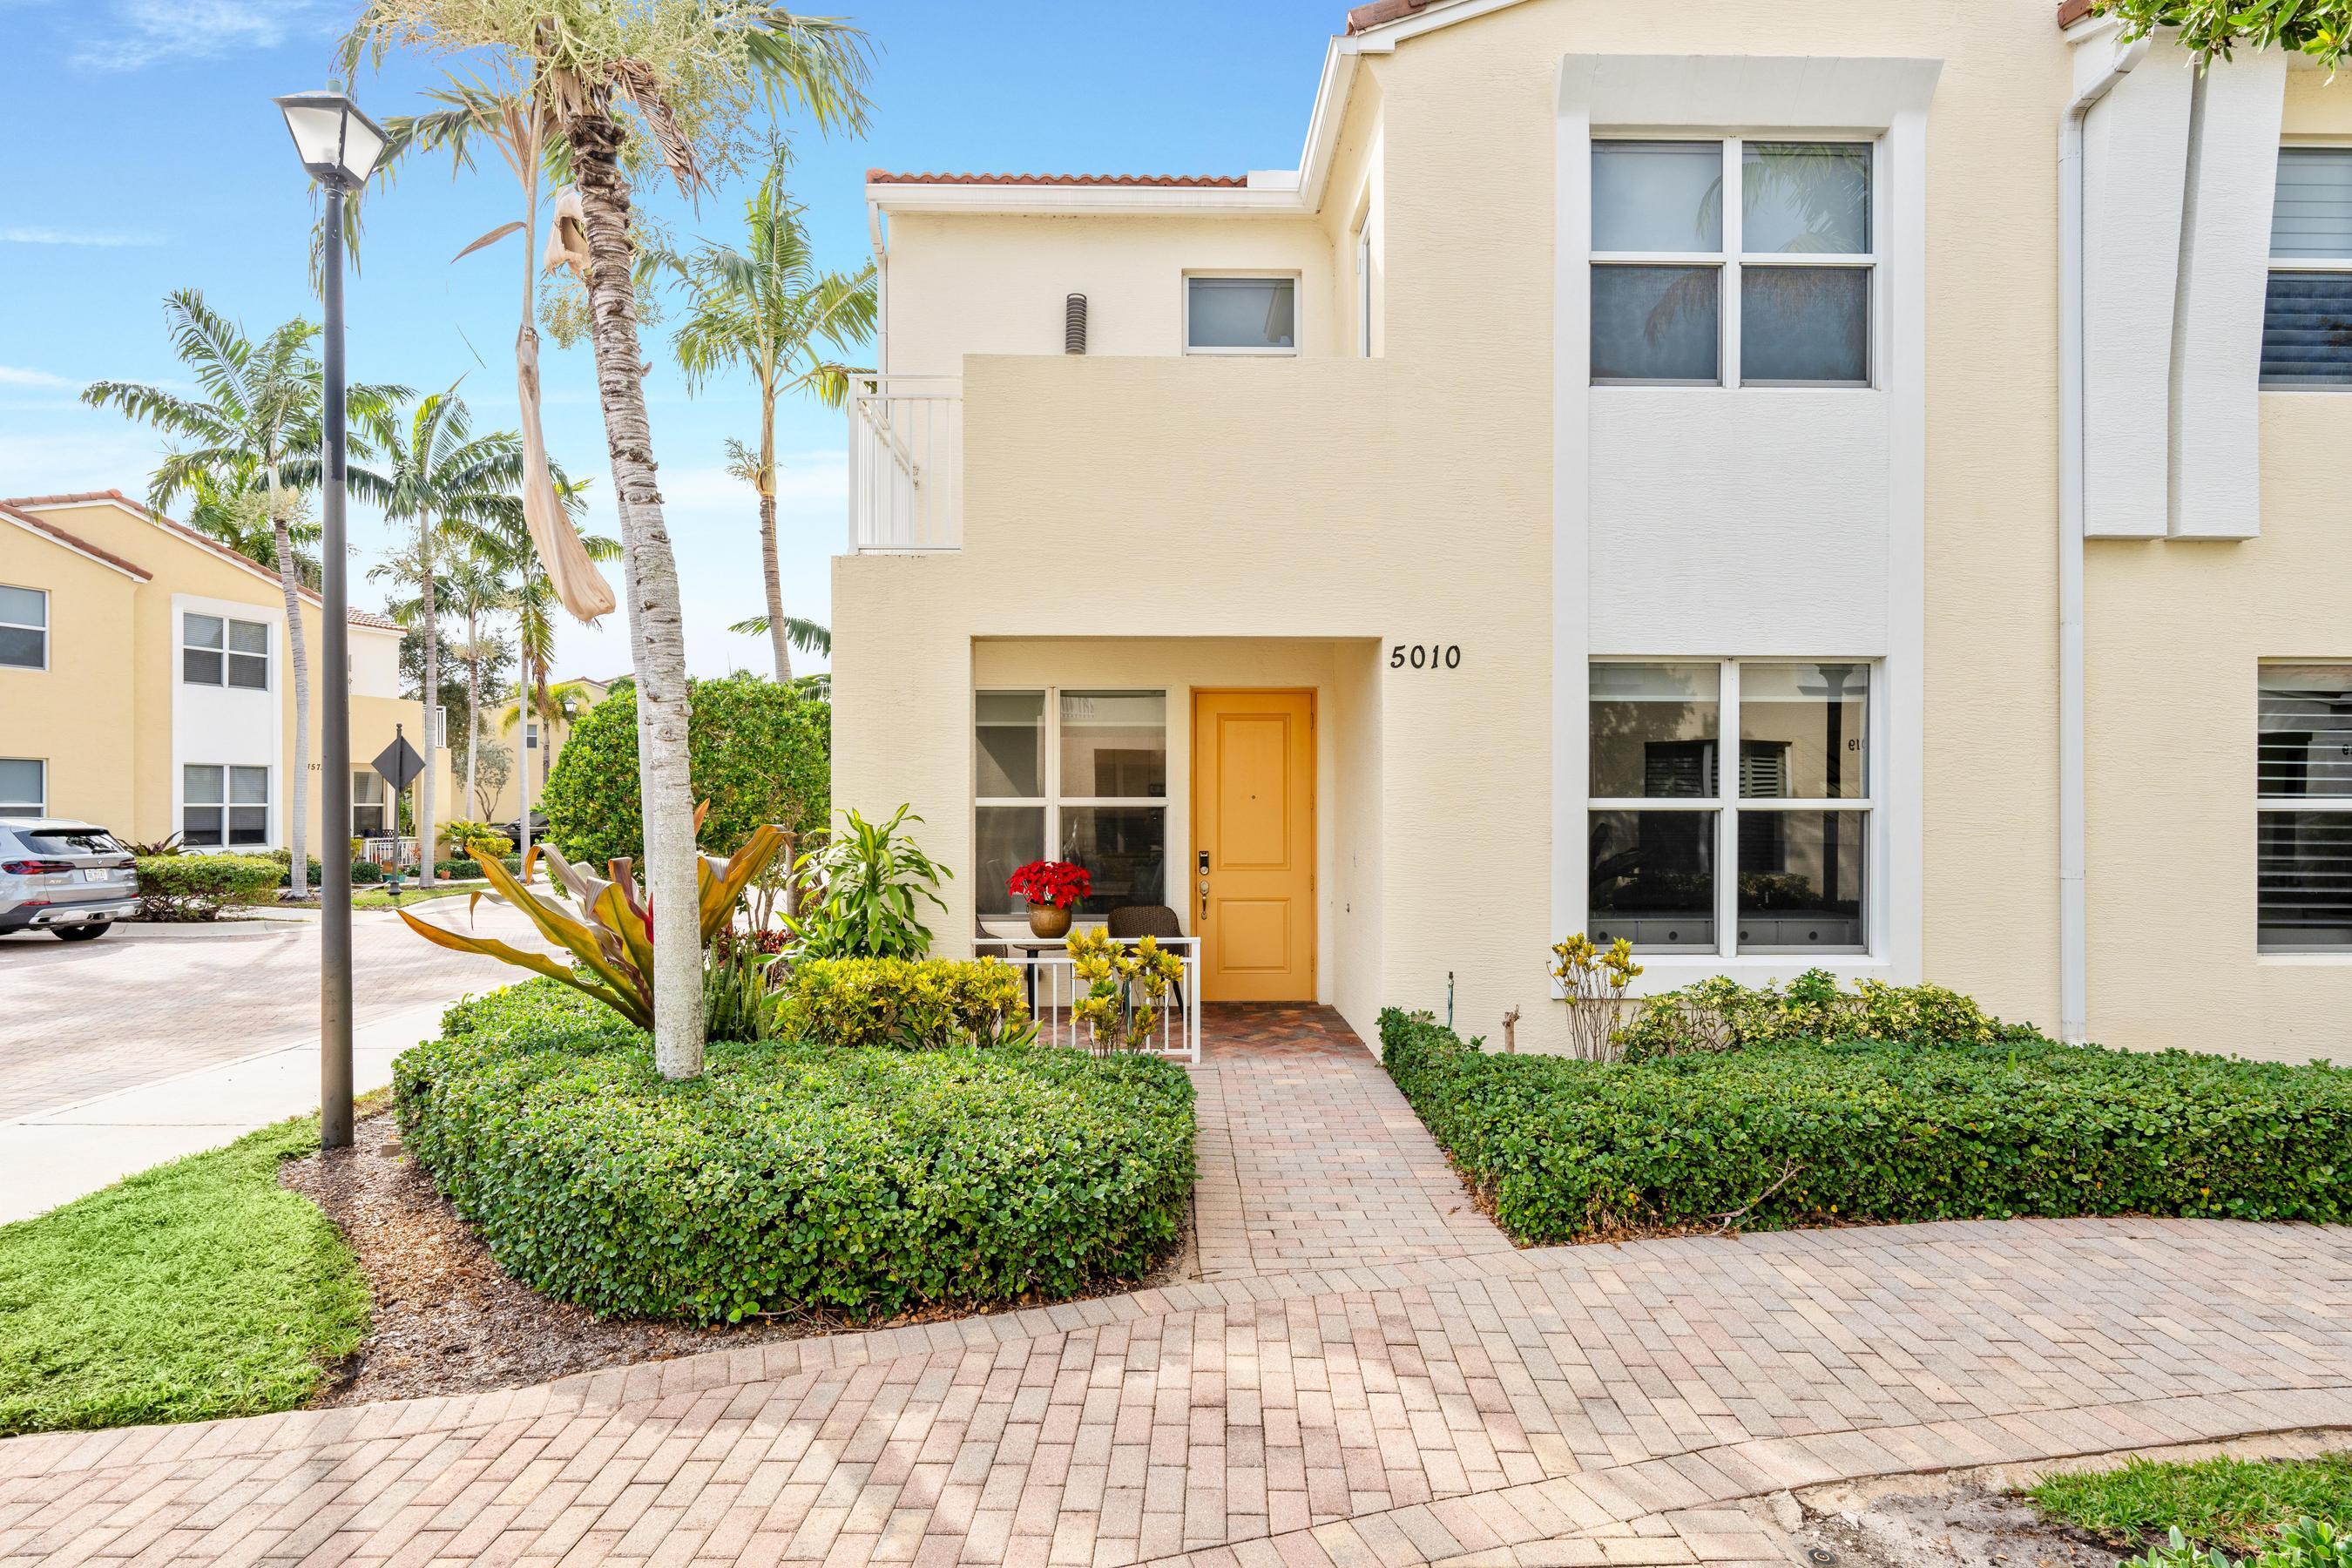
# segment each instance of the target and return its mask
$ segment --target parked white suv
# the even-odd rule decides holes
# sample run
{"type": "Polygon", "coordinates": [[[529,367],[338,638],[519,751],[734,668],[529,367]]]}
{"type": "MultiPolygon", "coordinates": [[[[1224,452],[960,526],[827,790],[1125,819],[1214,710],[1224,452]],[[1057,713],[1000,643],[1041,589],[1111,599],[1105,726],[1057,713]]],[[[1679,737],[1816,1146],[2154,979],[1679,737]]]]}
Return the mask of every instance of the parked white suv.
{"type": "Polygon", "coordinates": [[[113,921],[135,915],[139,907],[135,862],[127,849],[104,829],[84,823],[53,818],[0,817],[0,935],[38,928],[66,941],[91,940],[103,934],[113,921]]]}

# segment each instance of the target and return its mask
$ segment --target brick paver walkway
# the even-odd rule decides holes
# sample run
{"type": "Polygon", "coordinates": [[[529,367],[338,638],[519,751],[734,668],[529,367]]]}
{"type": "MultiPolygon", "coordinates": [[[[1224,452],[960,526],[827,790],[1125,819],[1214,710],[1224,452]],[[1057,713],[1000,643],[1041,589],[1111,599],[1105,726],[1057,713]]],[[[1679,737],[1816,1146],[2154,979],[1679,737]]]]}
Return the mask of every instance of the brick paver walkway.
{"type": "Polygon", "coordinates": [[[1034,1310],[717,1352],[512,1391],[173,1427],[34,1436],[0,1444],[0,1563],[1751,1563],[1784,1560],[1743,1502],[1795,1485],[1968,1464],[2021,1461],[2352,1422],[2352,1229],[2168,1221],[1979,1222],[1520,1251],[1490,1247],[1443,1202],[1381,1090],[1316,1018],[1270,1018],[1261,1060],[1233,1040],[1202,1068],[1203,1125],[1223,1120],[1220,1156],[1203,1136],[1202,1263],[1388,1247],[1313,1225],[1311,1192],[1432,1246],[1433,1255],[1223,1278],[1034,1310]],[[1271,1099],[1282,1072],[1329,1121],[1294,1115],[1271,1099]],[[1237,1173],[1233,1214],[1212,1202],[1218,1158],[1237,1173]],[[1340,1144],[1364,1139],[1392,1152],[1349,1161],[1340,1144]]]}

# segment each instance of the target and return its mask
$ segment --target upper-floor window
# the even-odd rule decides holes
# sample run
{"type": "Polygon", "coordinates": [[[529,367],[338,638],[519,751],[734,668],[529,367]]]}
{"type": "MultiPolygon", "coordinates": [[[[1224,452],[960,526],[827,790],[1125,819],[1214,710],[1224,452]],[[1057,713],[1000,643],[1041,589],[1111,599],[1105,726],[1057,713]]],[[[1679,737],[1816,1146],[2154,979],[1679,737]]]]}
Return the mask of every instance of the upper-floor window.
{"type": "Polygon", "coordinates": [[[2258,682],[2257,816],[2258,950],[2265,952],[2352,952],[2352,666],[2276,666],[2263,667],[2258,682]]]}
{"type": "Polygon", "coordinates": [[[47,668],[47,595],[45,590],[0,585],[0,666],[40,670],[47,668]]]}
{"type": "Polygon", "coordinates": [[[37,817],[46,816],[46,764],[42,759],[0,758],[0,816],[24,816],[37,817]]]}
{"type": "Polygon", "coordinates": [[[2275,191],[2262,360],[2263,385],[2277,388],[2352,387],[2352,146],[2284,148],[2280,153],[2275,191]]]}
{"type": "Polygon", "coordinates": [[[1283,276],[1194,276],[1186,278],[1185,341],[1187,353],[1234,354],[1296,354],[1297,278],[1283,276]]]}
{"type": "Polygon", "coordinates": [[[1730,139],[1595,141],[1592,146],[1591,376],[1594,382],[1739,385],[1869,385],[1874,258],[1871,143],[1771,142],[1730,139]]]}
{"type": "Polygon", "coordinates": [[[183,675],[184,683],[265,690],[269,687],[270,626],[267,624],[192,613],[184,616],[183,675]]]}

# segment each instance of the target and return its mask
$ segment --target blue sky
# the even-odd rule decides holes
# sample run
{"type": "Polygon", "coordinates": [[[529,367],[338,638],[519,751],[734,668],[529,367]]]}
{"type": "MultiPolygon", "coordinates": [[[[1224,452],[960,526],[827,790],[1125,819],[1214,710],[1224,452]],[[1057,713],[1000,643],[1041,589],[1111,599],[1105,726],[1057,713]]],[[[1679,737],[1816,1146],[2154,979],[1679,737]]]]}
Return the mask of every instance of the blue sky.
{"type": "MultiPolygon", "coordinates": [[[[316,306],[304,276],[309,194],[270,96],[324,85],[332,42],[358,7],[352,0],[0,0],[0,56],[11,63],[10,156],[0,163],[0,495],[114,488],[142,496],[161,441],[116,415],[79,407],[74,395],[91,379],[172,380],[160,305],[167,290],[192,286],[256,334],[316,306]]],[[[1322,53],[1347,0],[1194,0],[1176,13],[1123,0],[1002,6],[915,0],[875,0],[845,10],[875,39],[874,124],[864,140],[825,140],[795,127],[795,183],[828,267],[854,268],[868,254],[861,184],[866,168],[1219,173],[1295,165],[1322,53]]],[[[462,245],[516,215],[513,182],[496,158],[453,181],[441,163],[418,165],[369,201],[360,273],[348,287],[352,376],[436,390],[459,378],[480,428],[514,419],[511,353],[520,284],[517,240],[451,264],[462,245]]],[[[766,667],[765,643],[724,629],[761,608],[753,497],[723,472],[725,438],[756,437],[756,402],[747,382],[719,382],[689,398],[657,326],[649,339],[651,419],[684,586],[690,665],[698,675],[766,667]]],[[[793,613],[825,615],[830,558],[843,537],[842,415],[803,404],[780,417],[784,600],[793,613]]],[[[551,350],[544,369],[549,447],[570,470],[596,476],[592,527],[617,533],[588,353],[551,350]]],[[[378,118],[418,109],[440,65],[411,57],[357,80],[356,96],[378,118]]],[[[735,181],[688,206],[668,191],[652,204],[680,237],[733,237],[744,192],[735,181]]],[[[596,628],[565,626],[558,673],[612,674],[628,666],[625,629],[616,616],[596,628]]],[[[354,508],[354,602],[378,605],[384,590],[363,574],[386,549],[380,518],[354,508]]]]}

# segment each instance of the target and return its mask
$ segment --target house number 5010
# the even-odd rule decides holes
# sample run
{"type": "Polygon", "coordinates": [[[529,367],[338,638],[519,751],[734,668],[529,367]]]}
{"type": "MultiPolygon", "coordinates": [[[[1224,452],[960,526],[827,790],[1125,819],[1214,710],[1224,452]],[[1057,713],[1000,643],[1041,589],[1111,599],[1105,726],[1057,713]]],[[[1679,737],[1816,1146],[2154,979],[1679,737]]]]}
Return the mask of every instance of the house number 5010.
{"type": "Polygon", "coordinates": [[[1460,666],[1462,656],[1459,645],[1396,645],[1391,648],[1391,668],[1455,669],[1460,666]]]}

